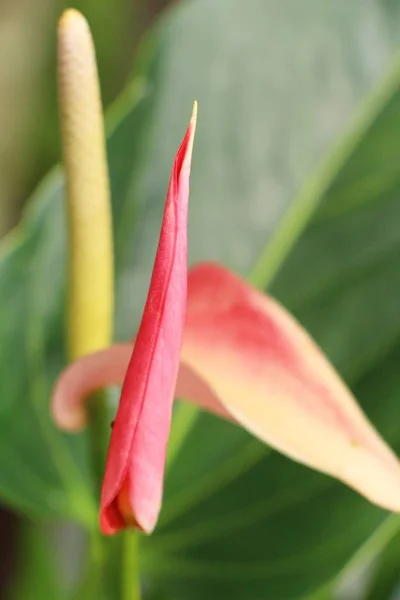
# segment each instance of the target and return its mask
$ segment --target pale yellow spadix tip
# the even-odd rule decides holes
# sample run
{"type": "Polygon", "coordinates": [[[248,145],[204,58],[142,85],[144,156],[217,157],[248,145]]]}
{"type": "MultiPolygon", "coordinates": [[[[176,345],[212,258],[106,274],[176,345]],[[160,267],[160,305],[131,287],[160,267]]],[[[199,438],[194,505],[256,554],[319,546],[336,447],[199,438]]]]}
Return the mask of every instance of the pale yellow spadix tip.
{"type": "Polygon", "coordinates": [[[82,44],[85,46],[92,45],[91,33],[88,23],[82,13],[75,9],[68,9],[63,12],[60,18],[58,26],[59,54],[64,45],[64,51],[68,51],[68,47],[72,51],[74,47],[77,50],[82,44]]]}
{"type": "Polygon", "coordinates": [[[61,16],[59,20],[59,28],[62,29],[62,28],[77,24],[81,24],[82,22],[87,26],[86,20],[82,14],[77,10],[73,8],[69,8],[64,11],[61,16]]]}
{"type": "Polygon", "coordinates": [[[113,251],[110,195],[102,109],[94,46],[89,26],[81,13],[74,9],[69,9],[61,15],[58,32],[58,74],[60,111],[61,115],[63,160],[66,183],[66,199],[68,219],[68,258],[69,268],[68,291],[68,324],[67,331],[69,359],[74,359],[107,346],[111,340],[113,311],[113,251]]]}

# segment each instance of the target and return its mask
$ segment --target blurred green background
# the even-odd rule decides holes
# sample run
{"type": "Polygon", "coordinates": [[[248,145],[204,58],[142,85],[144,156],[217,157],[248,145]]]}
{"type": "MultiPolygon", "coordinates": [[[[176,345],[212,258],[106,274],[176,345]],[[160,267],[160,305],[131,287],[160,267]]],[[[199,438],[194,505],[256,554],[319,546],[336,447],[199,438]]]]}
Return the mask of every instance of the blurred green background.
{"type": "Polygon", "coordinates": [[[0,107],[0,126],[2,132],[0,150],[0,234],[4,235],[18,220],[21,207],[36,185],[54,163],[58,161],[60,156],[56,82],[56,44],[57,22],[63,9],[73,7],[79,9],[89,20],[95,42],[100,72],[103,101],[106,108],[122,89],[132,68],[138,42],[155,17],[172,0],[120,0],[100,2],[89,0],[68,3],[61,0],[36,0],[4,0],[0,7],[0,107]]]}
{"type": "MultiPolygon", "coordinates": [[[[189,229],[189,261],[217,259],[275,295],[310,331],[356,394],[365,411],[388,442],[400,451],[400,167],[400,1],[384,0],[186,0],[167,7],[162,1],[90,0],[73,4],[87,16],[96,43],[104,105],[113,105],[107,118],[116,256],[116,339],[129,339],[138,324],[152,262],[172,159],[186,126],[194,97],[199,100],[199,118],[193,164],[189,229]]],[[[400,518],[381,511],[337,482],[294,463],[258,443],[240,429],[204,414],[176,411],[173,432],[175,456],[167,472],[164,508],[155,535],[142,540],[141,566],[146,600],[350,600],[394,600],[399,580],[400,518]]],[[[52,383],[65,362],[63,324],[66,260],[62,173],[56,168],[35,193],[18,234],[5,239],[0,256],[0,492],[2,501],[23,517],[18,523],[7,512],[2,522],[3,596],[9,600],[63,598],[83,559],[82,535],[76,522],[86,525],[93,513],[93,492],[85,460],[85,437],[63,436],[52,425],[47,410],[52,383]]],[[[56,93],[55,54],[57,20],[66,3],[13,0],[0,6],[0,122],[0,222],[2,235],[19,220],[22,207],[60,155],[56,93]]]]}

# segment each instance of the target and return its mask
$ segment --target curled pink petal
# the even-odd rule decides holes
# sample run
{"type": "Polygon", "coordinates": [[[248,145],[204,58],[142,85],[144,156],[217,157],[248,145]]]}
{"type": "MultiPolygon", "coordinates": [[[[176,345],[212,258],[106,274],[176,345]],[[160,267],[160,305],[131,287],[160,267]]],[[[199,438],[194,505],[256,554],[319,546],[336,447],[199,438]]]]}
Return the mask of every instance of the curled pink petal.
{"type": "Polygon", "coordinates": [[[182,350],[182,360],[205,382],[236,421],[262,440],[296,460],[340,479],[380,506],[400,512],[400,462],[367,419],[349,391],[322,353],[305,331],[280,305],[222,267],[214,264],[204,264],[196,266],[189,274],[187,312],[182,350]]]}
{"type": "MultiPolygon", "coordinates": [[[[90,395],[97,390],[115,385],[122,385],[132,352],[133,344],[114,344],[106,350],[102,350],[78,359],[66,368],[60,376],[53,391],[51,406],[53,418],[58,427],[66,431],[78,431],[86,425],[86,419],[85,402],[90,395]]],[[[181,363],[179,369],[175,393],[175,397],[195,404],[201,408],[217,415],[231,420],[232,418],[203,380],[186,365],[181,363]]]]}
{"type": "Polygon", "coordinates": [[[55,422],[60,428],[69,431],[78,431],[86,425],[86,413],[84,404],[89,395],[95,391],[113,385],[121,385],[126,373],[132,351],[132,344],[113,345],[113,346],[78,359],[66,368],[59,377],[53,391],[51,406],[52,415],[55,422]]]}

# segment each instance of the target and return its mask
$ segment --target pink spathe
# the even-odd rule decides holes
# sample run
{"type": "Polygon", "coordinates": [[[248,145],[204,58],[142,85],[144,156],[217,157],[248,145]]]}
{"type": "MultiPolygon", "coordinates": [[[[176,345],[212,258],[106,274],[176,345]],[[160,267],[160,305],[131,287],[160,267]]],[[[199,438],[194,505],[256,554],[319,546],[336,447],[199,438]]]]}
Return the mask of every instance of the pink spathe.
{"type": "Polygon", "coordinates": [[[178,372],[187,294],[187,216],[188,208],[190,164],[195,126],[195,113],[174,162],[166,201],[159,242],[147,299],[141,323],[123,384],[120,401],[111,436],[100,502],[100,524],[103,534],[112,534],[128,524],[134,524],[146,532],[151,532],[156,523],[161,504],[165,459],[176,381],[178,372]]]}

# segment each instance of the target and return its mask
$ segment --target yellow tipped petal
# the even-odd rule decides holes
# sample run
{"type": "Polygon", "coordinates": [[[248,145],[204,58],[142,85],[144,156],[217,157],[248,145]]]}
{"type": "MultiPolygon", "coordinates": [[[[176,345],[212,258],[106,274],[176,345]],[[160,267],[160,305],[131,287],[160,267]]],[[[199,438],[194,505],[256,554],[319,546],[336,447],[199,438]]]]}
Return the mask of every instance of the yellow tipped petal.
{"type": "Polygon", "coordinates": [[[236,421],[262,440],[294,459],[341,480],[381,507],[400,512],[400,462],[368,420],[347,388],[319,349],[300,325],[275,301],[259,292],[223,268],[216,265],[198,265],[189,273],[187,315],[185,325],[181,359],[205,382],[228,412],[236,421]]]}
{"type": "Polygon", "coordinates": [[[89,28],[85,19],[77,10],[71,9],[64,12],[59,22],[58,48],[59,99],[61,116],[63,157],[66,179],[69,234],[68,339],[69,358],[73,359],[108,345],[111,337],[113,304],[113,261],[112,230],[108,173],[101,101],[94,48],[89,28]]]}
{"type": "Polygon", "coordinates": [[[196,128],[197,121],[198,105],[197,101],[194,101],[193,105],[192,114],[189,127],[190,136],[188,142],[187,149],[184,161],[183,168],[190,168],[192,156],[193,147],[196,128]]]}

